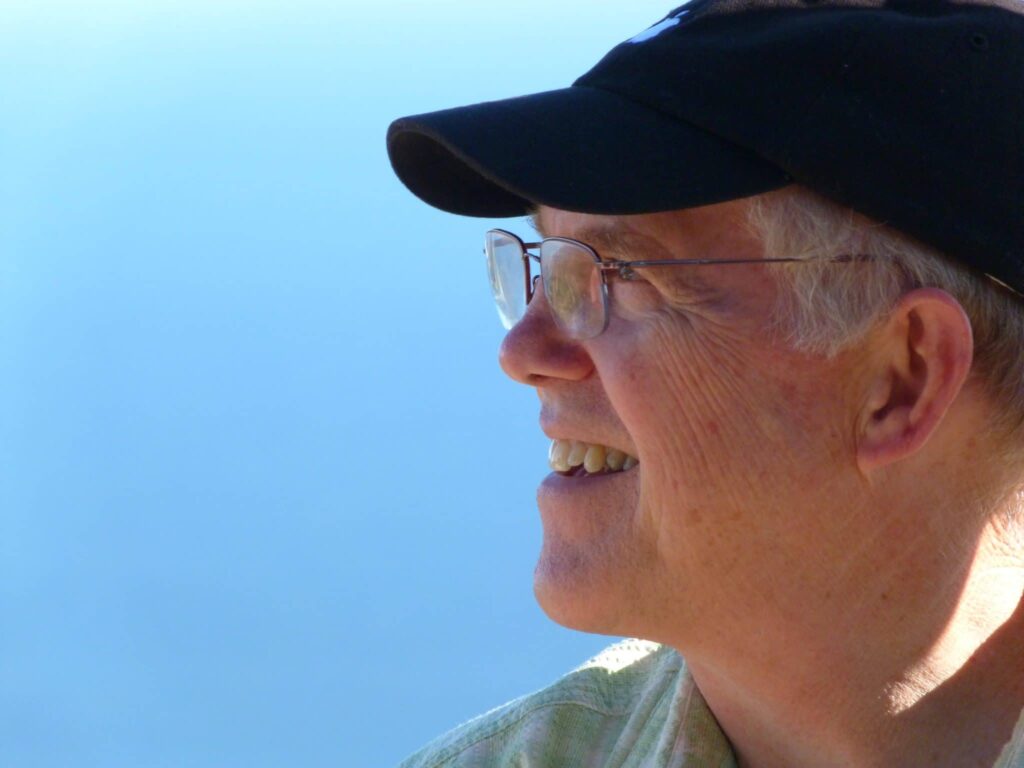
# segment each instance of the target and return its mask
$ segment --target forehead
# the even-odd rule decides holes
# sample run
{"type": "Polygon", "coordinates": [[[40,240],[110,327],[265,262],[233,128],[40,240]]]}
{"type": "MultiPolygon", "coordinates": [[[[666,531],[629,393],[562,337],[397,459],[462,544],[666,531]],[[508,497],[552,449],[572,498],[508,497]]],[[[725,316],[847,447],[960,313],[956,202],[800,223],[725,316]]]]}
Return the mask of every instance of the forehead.
{"type": "Polygon", "coordinates": [[[642,222],[629,222],[626,217],[604,216],[571,212],[539,206],[530,217],[530,223],[541,237],[567,237],[581,241],[596,248],[600,251],[616,250],[627,245],[637,245],[636,241],[654,239],[649,227],[642,226],[642,222]]]}
{"type": "Polygon", "coordinates": [[[743,241],[747,248],[752,234],[747,222],[748,200],[737,200],[706,206],[647,214],[612,216],[572,212],[539,205],[530,218],[533,227],[543,237],[561,236],[576,239],[605,251],[628,249],[632,252],[643,251],[656,258],[680,257],[691,252],[706,252],[720,249],[725,241],[743,241]]]}

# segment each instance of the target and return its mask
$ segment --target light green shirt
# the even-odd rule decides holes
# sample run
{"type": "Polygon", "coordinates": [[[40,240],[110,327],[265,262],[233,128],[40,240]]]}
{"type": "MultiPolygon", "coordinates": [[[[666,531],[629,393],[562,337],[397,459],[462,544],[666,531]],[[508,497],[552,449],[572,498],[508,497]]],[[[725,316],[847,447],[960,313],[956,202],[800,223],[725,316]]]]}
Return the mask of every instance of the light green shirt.
{"type": "MultiPolygon", "coordinates": [[[[673,649],[644,641],[630,640],[616,644],[548,688],[513,701],[463,724],[404,761],[399,768],[597,768],[604,765],[619,768],[734,768],[737,764],[729,743],[690,676],[683,660],[673,649]]],[[[1011,739],[993,768],[1024,768],[1024,712],[1011,739]]]]}

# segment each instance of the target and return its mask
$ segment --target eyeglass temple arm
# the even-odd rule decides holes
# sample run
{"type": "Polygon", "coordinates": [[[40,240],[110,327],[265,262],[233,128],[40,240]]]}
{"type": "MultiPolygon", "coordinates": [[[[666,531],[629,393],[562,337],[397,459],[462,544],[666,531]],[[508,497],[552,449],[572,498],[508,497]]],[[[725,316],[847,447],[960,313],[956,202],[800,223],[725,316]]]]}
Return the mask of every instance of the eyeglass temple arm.
{"type": "Polygon", "coordinates": [[[720,264],[778,263],[790,263],[814,261],[839,262],[849,262],[870,260],[871,256],[861,255],[844,254],[830,257],[743,259],[679,259],[640,261],[602,261],[597,264],[601,272],[618,272],[621,277],[628,277],[635,268],[643,268],[674,265],[691,265],[695,266],[720,264]]]}

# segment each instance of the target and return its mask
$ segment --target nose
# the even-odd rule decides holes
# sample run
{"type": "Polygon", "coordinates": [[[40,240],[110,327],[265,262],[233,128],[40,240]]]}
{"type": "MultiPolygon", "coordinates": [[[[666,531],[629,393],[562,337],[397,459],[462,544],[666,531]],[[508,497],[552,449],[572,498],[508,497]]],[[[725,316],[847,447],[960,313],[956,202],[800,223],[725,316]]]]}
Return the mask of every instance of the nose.
{"type": "Polygon", "coordinates": [[[499,362],[505,373],[515,381],[532,386],[539,386],[554,379],[574,381],[586,378],[594,369],[593,362],[581,342],[568,338],[555,322],[544,297],[542,285],[538,282],[536,291],[522,319],[506,334],[499,351],[499,362]]]}

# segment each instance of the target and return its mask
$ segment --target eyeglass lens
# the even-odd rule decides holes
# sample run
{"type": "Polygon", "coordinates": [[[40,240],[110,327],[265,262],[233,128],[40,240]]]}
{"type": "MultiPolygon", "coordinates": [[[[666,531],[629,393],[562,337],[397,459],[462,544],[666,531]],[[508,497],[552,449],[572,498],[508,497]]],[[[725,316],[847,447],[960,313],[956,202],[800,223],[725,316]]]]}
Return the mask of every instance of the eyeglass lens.
{"type": "MultiPolygon", "coordinates": [[[[584,246],[573,241],[552,238],[544,241],[540,248],[541,272],[546,300],[557,322],[567,335],[575,339],[591,338],[604,331],[607,315],[607,297],[596,262],[597,256],[584,246]]],[[[489,277],[499,316],[505,328],[509,329],[525,315],[529,280],[529,259],[525,257],[521,240],[497,229],[487,233],[485,244],[489,277]]]]}
{"type": "Polygon", "coordinates": [[[606,297],[596,256],[588,249],[575,242],[554,238],[543,241],[540,249],[541,271],[546,299],[556,319],[569,337],[576,339],[587,339],[597,335],[604,330],[606,315],[606,297]]]}
{"type": "Polygon", "coordinates": [[[516,238],[508,234],[496,230],[487,232],[485,239],[485,249],[489,278],[499,317],[506,330],[511,329],[522,317],[525,313],[527,302],[527,282],[529,278],[529,266],[521,242],[516,238]]]}

